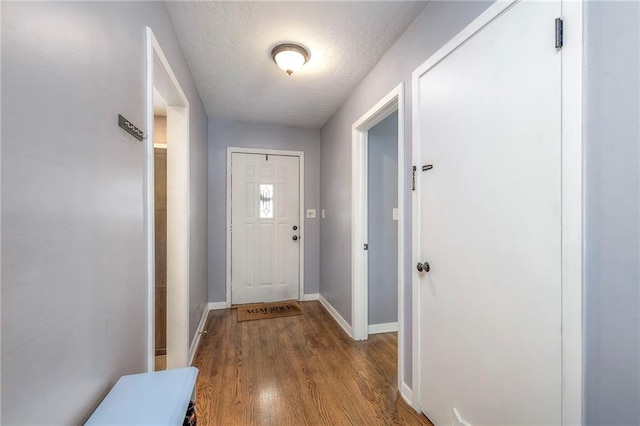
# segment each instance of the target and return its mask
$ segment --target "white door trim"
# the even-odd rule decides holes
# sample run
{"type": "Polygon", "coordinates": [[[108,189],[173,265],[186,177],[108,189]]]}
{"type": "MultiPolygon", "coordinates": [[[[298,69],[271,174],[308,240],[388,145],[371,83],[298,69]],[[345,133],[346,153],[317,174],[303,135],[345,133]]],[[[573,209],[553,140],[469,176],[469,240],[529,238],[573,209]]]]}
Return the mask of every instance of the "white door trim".
{"type": "Polygon", "coordinates": [[[257,154],[288,156],[300,157],[299,178],[300,197],[299,218],[300,228],[299,237],[303,243],[300,244],[299,291],[299,300],[303,300],[304,296],[304,268],[305,260],[304,256],[305,236],[305,212],[304,194],[305,190],[304,183],[304,151],[296,151],[269,149],[260,149],[231,147],[227,147],[227,161],[226,216],[226,288],[225,303],[227,308],[231,307],[232,302],[231,297],[231,192],[231,155],[234,153],[257,154]]]}
{"type": "Polygon", "coordinates": [[[352,321],[353,339],[358,340],[366,340],[369,334],[368,315],[368,269],[367,253],[363,248],[363,244],[367,243],[367,190],[368,186],[367,167],[367,159],[368,131],[392,113],[398,110],[398,280],[398,389],[402,389],[404,368],[404,285],[405,281],[404,262],[405,226],[404,220],[405,184],[406,179],[405,168],[404,130],[405,126],[404,81],[393,89],[352,125],[352,262],[352,321]]]}
{"type": "Polygon", "coordinates": [[[562,13],[565,24],[564,33],[566,42],[562,54],[562,119],[561,123],[562,153],[562,196],[561,200],[562,250],[562,382],[562,418],[563,424],[582,424],[584,412],[583,399],[583,248],[584,241],[583,230],[583,146],[582,140],[583,86],[583,1],[562,1],[562,13]]]}
{"type": "MultiPolygon", "coordinates": [[[[562,154],[561,172],[562,236],[562,424],[582,424],[583,414],[583,277],[583,241],[582,124],[583,1],[562,1],[565,45],[562,49],[562,118],[561,124],[562,154]]],[[[416,117],[419,105],[419,78],[430,69],[497,17],[514,5],[518,1],[497,1],[412,73],[413,148],[413,158],[419,158],[419,121],[416,117]]],[[[420,325],[420,278],[414,269],[412,290],[413,358],[413,407],[420,410],[420,362],[421,356],[420,325]]],[[[412,222],[414,235],[420,235],[420,215],[418,199],[419,179],[412,200],[412,222]]],[[[419,261],[420,246],[418,238],[413,238],[412,250],[414,264],[419,261]]]]}
{"type": "Polygon", "coordinates": [[[173,187],[168,202],[168,209],[172,210],[167,222],[167,236],[172,242],[167,251],[167,362],[169,368],[188,366],[189,336],[189,240],[190,232],[189,209],[189,103],[169,63],[151,29],[146,26],[146,124],[148,136],[145,142],[146,159],[145,164],[145,225],[147,257],[147,291],[148,295],[147,318],[147,371],[154,371],[155,363],[155,254],[154,187],[154,166],[153,125],[154,121],[153,98],[154,87],[158,82],[154,80],[154,76],[163,80],[161,85],[156,88],[167,102],[167,136],[171,141],[171,165],[168,161],[167,177],[173,187]],[[155,57],[160,65],[159,69],[154,70],[155,57]]]}

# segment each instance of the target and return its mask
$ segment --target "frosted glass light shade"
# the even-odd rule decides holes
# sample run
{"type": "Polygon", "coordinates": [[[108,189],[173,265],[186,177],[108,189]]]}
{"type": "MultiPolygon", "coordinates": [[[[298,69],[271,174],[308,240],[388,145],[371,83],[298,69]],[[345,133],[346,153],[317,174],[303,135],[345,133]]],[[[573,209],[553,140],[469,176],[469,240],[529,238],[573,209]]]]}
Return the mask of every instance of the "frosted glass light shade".
{"type": "Polygon", "coordinates": [[[272,53],[272,57],[274,61],[279,67],[290,75],[294,72],[298,72],[309,59],[309,54],[307,50],[301,46],[293,44],[282,44],[273,48],[272,53]]]}

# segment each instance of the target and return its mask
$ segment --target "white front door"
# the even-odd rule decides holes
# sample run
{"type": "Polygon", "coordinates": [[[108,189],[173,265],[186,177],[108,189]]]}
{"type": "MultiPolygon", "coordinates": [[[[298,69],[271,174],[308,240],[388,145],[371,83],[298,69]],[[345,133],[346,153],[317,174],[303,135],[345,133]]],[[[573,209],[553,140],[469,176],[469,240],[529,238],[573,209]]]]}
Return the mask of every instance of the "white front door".
{"type": "Polygon", "coordinates": [[[436,425],[464,424],[479,425],[558,425],[561,421],[561,53],[554,45],[554,20],[561,15],[560,2],[520,2],[501,14],[418,78],[418,109],[413,113],[418,125],[417,156],[419,223],[417,260],[429,263],[430,271],[419,272],[420,300],[420,334],[421,408],[436,425]]]}
{"type": "Polygon", "coordinates": [[[299,284],[301,231],[300,212],[299,157],[294,156],[236,153],[231,153],[231,160],[231,293],[232,304],[279,301],[299,298],[299,284]]]}

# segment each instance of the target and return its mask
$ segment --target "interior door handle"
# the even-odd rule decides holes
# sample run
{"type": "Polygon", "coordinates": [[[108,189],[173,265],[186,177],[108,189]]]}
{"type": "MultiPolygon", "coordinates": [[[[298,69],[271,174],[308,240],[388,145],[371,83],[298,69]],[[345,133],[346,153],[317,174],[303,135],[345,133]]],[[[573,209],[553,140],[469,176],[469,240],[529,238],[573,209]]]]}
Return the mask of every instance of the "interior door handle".
{"type": "Polygon", "coordinates": [[[295,235],[291,238],[295,241],[299,240],[298,239],[298,236],[296,235],[295,235]]]}
{"type": "Polygon", "coordinates": [[[423,262],[425,263],[418,263],[416,267],[419,272],[429,272],[430,270],[430,266],[428,262],[423,262]]]}

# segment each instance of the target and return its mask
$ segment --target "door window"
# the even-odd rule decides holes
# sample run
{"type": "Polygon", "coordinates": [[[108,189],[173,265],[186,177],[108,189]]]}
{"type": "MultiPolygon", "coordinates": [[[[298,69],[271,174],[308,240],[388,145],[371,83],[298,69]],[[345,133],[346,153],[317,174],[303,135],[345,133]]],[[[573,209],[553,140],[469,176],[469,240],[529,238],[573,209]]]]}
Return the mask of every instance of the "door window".
{"type": "Polygon", "coordinates": [[[268,219],[273,218],[273,184],[260,184],[260,188],[259,201],[260,211],[259,215],[261,219],[268,219]]]}

